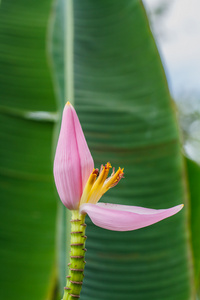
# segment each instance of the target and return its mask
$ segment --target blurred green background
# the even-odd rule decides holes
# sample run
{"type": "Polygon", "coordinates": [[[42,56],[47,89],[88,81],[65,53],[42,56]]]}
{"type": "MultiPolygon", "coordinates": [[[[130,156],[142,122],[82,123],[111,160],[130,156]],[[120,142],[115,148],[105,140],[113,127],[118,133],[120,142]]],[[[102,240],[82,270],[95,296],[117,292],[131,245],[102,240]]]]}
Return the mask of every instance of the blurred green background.
{"type": "Polygon", "coordinates": [[[174,217],[140,230],[122,233],[107,231],[97,227],[87,218],[87,246],[85,278],[81,299],[117,299],[149,299],[182,300],[197,299],[199,292],[200,258],[199,252],[200,204],[199,180],[200,176],[198,149],[199,141],[199,108],[197,98],[192,95],[186,99],[172,89],[170,94],[161,60],[152,32],[156,35],[157,44],[161,43],[156,28],[160,29],[168,8],[165,1],[158,1],[151,7],[139,0],[104,0],[100,1],[84,0],[58,0],[53,2],[48,0],[20,0],[16,1],[2,0],[0,7],[0,122],[1,126],[0,165],[1,224],[0,243],[1,274],[0,279],[0,299],[56,300],[61,298],[67,267],[67,246],[69,230],[69,214],[58,199],[53,180],[52,164],[59,128],[61,112],[66,100],[72,102],[76,109],[97,167],[109,161],[116,167],[125,167],[125,178],[116,189],[111,190],[101,201],[157,208],[165,208],[185,202],[185,208],[174,217]],[[172,95],[178,103],[178,109],[172,99],[172,95]],[[178,129],[177,115],[182,131],[178,129]]]}

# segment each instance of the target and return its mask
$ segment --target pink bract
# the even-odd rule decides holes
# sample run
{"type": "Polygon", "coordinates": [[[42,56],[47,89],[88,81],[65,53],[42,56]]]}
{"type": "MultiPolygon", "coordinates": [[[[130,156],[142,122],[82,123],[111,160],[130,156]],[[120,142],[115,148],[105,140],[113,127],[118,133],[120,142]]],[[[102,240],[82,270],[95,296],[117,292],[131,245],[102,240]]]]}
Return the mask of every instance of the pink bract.
{"type": "Polygon", "coordinates": [[[78,117],[75,110],[72,105],[68,102],[65,106],[63,113],[62,120],[61,128],[56,151],[54,162],[54,176],[57,189],[59,195],[61,200],[66,207],[71,210],[78,209],[80,199],[84,188],[89,176],[93,170],[94,166],[93,158],[92,157],[83,133],[78,117]]]}
{"type": "Polygon", "coordinates": [[[89,204],[84,204],[80,207],[80,211],[82,214],[87,213],[91,219],[94,224],[98,226],[109,230],[118,231],[127,231],[134,230],[148,226],[158,222],[175,214],[183,208],[183,204],[179,205],[166,209],[152,209],[135,206],[117,205],[118,204],[101,203],[93,204],[87,203],[89,204]]]}

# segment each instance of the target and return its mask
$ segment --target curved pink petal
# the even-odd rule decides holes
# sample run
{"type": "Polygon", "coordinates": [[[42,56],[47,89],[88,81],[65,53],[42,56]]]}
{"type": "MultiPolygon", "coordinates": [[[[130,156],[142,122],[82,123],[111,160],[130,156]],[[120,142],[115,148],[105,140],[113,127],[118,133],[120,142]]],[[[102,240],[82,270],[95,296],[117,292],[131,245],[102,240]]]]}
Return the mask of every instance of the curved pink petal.
{"type": "Polygon", "coordinates": [[[92,204],[88,203],[84,204],[80,207],[80,213],[87,213],[91,219],[94,224],[98,226],[109,230],[118,231],[127,231],[134,230],[148,226],[158,222],[175,214],[182,209],[183,205],[178,205],[174,207],[166,209],[151,209],[140,207],[134,206],[118,205],[114,204],[104,203],[92,204]]]}
{"type": "Polygon", "coordinates": [[[83,190],[88,179],[94,168],[94,164],[93,159],[92,157],[86,141],[85,138],[82,128],[75,110],[72,105],[71,107],[73,111],[74,123],[76,135],[76,139],[77,143],[78,151],[80,159],[82,185],[83,190]]]}
{"type": "Polygon", "coordinates": [[[71,104],[67,103],[65,107],[63,112],[61,128],[56,151],[54,162],[54,175],[56,187],[61,200],[65,206],[69,209],[78,209],[79,202],[86,182],[89,176],[93,169],[94,165],[93,160],[85,139],[79,120],[75,111],[71,104]]]}

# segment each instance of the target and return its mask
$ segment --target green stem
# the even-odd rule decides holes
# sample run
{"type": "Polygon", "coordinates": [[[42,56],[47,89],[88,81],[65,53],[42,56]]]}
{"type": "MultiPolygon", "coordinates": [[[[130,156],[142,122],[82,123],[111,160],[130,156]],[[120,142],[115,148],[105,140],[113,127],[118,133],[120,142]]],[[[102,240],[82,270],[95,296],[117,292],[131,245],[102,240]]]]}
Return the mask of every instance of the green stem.
{"type": "Polygon", "coordinates": [[[79,298],[80,296],[84,274],[83,273],[85,265],[85,239],[86,241],[85,230],[86,226],[85,221],[85,215],[80,215],[79,211],[72,211],[71,230],[70,253],[70,261],[68,265],[69,267],[69,275],[67,276],[67,280],[66,287],[64,287],[64,291],[63,300],[73,300],[79,298]]]}

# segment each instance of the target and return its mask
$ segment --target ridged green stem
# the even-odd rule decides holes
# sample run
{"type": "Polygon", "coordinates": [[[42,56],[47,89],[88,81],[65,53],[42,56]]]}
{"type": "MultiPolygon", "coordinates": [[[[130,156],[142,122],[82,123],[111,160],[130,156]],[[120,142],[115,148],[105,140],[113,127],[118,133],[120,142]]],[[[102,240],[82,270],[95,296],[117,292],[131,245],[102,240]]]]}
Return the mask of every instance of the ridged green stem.
{"type": "Polygon", "coordinates": [[[70,254],[70,261],[68,265],[69,267],[69,275],[67,276],[67,280],[66,287],[64,287],[64,291],[63,300],[73,300],[79,298],[80,296],[84,274],[83,273],[85,265],[85,239],[86,241],[85,230],[86,226],[85,221],[85,215],[81,215],[77,210],[72,211],[71,228],[70,254]]]}

